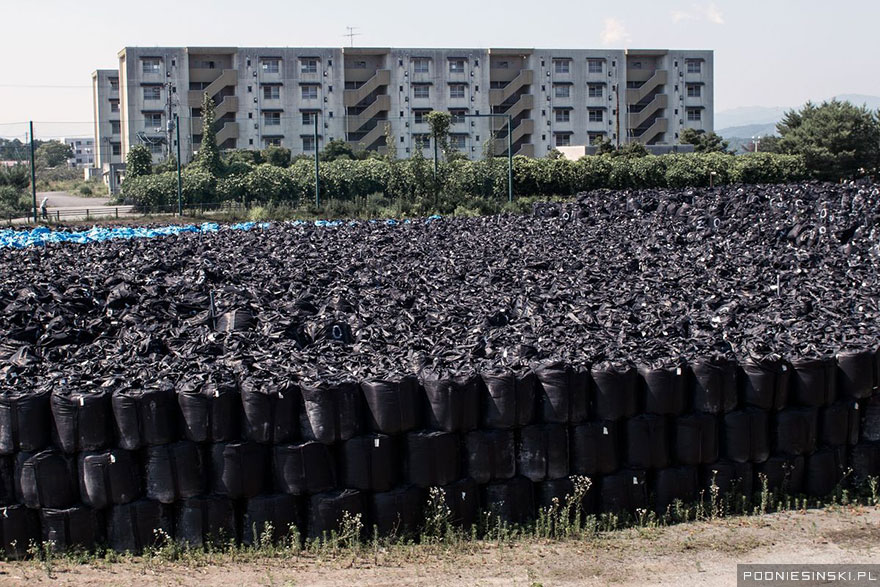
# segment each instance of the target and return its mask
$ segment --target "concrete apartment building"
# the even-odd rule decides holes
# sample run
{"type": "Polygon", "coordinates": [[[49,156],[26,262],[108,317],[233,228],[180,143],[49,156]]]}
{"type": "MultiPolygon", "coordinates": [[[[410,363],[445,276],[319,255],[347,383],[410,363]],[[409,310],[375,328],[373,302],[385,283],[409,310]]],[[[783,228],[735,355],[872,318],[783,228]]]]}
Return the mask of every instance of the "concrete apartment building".
{"type": "Polygon", "coordinates": [[[95,135],[94,144],[94,166],[103,177],[105,183],[110,186],[111,191],[115,191],[121,180],[124,161],[122,145],[119,73],[117,69],[101,69],[92,73],[93,108],[94,130],[95,135]]]}
{"type": "Polygon", "coordinates": [[[327,48],[127,47],[118,53],[119,70],[97,70],[93,75],[98,162],[103,166],[121,162],[133,144],[148,144],[158,162],[170,148],[176,150],[174,133],[168,121],[180,116],[182,159],[187,162],[202,140],[201,107],[204,92],[214,99],[217,143],[224,149],[258,149],[280,144],[296,154],[312,152],[315,139],[314,116],[318,116],[318,147],[340,138],[361,149],[385,150],[388,127],[399,157],[407,157],[421,146],[430,155],[429,128],[424,116],[433,109],[452,113],[451,144],[473,158],[481,157],[489,139],[495,134],[494,153],[507,154],[507,116],[511,116],[513,154],[541,157],[556,147],[589,144],[603,136],[618,146],[635,140],[659,151],[672,149],[684,127],[713,131],[713,51],[659,50],[469,49],[327,48]]]}
{"type": "Polygon", "coordinates": [[[74,168],[89,168],[95,165],[95,138],[77,137],[79,138],[62,138],[60,141],[70,146],[73,156],[67,160],[68,166],[74,168]]]}

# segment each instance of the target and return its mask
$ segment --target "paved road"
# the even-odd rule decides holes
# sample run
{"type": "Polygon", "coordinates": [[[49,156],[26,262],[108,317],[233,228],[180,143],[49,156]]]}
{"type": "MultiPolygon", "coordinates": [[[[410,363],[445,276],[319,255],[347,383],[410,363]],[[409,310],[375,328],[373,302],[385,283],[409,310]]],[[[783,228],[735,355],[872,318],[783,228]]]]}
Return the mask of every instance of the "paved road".
{"type": "Polygon", "coordinates": [[[39,206],[44,198],[48,196],[47,206],[50,212],[57,208],[87,208],[92,207],[105,206],[110,199],[109,196],[97,197],[84,197],[71,194],[67,192],[59,191],[54,192],[37,192],[37,205],[39,206]]]}

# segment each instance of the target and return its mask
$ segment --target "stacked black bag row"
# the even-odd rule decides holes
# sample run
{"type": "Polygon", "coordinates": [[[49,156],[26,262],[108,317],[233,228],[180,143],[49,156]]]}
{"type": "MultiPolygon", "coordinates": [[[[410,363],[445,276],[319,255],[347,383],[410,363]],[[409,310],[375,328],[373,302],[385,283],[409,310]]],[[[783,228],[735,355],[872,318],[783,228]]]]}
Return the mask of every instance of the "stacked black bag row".
{"type": "Polygon", "coordinates": [[[183,391],[164,384],[138,390],[82,392],[60,388],[50,393],[0,393],[0,538],[8,556],[23,556],[32,541],[51,540],[60,548],[108,543],[113,549],[138,551],[167,536],[196,546],[217,538],[253,543],[270,523],[274,539],[288,534],[294,525],[304,537],[317,538],[339,529],[346,511],[383,534],[410,532],[423,524],[429,488],[441,487],[453,521],[467,526],[476,522],[480,509],[495,511],[504,521],[523,522],[573,491],[573,475],[591,477],[593,486],[582,504],[589,513],[652,507],[661,514],[676,500],[692,501],[714,484],[721,491],[751,494],[761,473],[772,488],[822,497],[832,491],[850,466],[856,479],[880,473],[880,363],[877,350],[841,353],[836,358],[786,361],[707,362],[640,369],[599,365],[589,368],[548,361],[523,372],[507,370],[472,375],[430,373],[357,383],[258,385],[253,380],[216,382],[183,391]]]}

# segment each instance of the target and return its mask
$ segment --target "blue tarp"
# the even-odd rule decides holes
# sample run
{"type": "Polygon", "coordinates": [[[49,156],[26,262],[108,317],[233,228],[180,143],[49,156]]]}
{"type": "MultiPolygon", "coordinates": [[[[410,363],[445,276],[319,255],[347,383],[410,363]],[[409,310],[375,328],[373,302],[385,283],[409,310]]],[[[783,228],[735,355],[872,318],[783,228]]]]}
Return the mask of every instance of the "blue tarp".
{"type": "MultiPolygon", "coordinates": [[[[94,227],[89,230],[76,232],[64,231],[54,231],[47,227],[41,226],[28,230],[0,229],[0,248],[25,248],[33,246],[42,246],[48,243],[72,243],[83,244],[118,239],[152,238],[185,233],[207,233],[216,232],[224,228],[216,223],[206,222],[199,225],[173,225],[155,228],[139,227],[94,227]]],[[[224,227],[230,230],[247,230],[268,228],[273,224],[268,222],[241,222],[224,227]]],[[[315,227],[337,227],[347,225],[343,220],[319,220],[314,222],[315,227]]],[[[398,225],[399,221],[392,219],[387,219],[385,225],[398,225]]],[[[296,226],[305,226],[306,222],[299,220],[289,223],[296,226]]],[[[442,218],[439,216],[432,216],[425,222],[430,222],[442,218]]],[[[348,226],[356,225],[358,221],[349,221],[348,226]]],[[[370,223],[378,222],[372,219],[370,223]]],[[[408,224],[410,220],[402,221],[408,224]]]]}

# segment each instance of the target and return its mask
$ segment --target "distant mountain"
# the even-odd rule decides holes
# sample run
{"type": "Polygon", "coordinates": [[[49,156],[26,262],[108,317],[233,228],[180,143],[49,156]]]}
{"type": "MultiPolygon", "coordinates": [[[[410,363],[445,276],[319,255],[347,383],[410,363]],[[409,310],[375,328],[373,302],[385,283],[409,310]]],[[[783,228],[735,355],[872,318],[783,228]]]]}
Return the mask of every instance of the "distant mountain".
{"type": "MultiPolygon", "coordinates": [[[[736,108],[715,113],[714,126],[718,129],[716,133],[728,139],[735,137],[742,138],[775,133],[775,125],[790,108],[753,106],[736,108]]],[[[876,96],[856,94],[843,94],[833,97],[840,101],[848,101],[857,106],[865,105],[872,110],[880,109],[880,97],[876,96]]]]}

